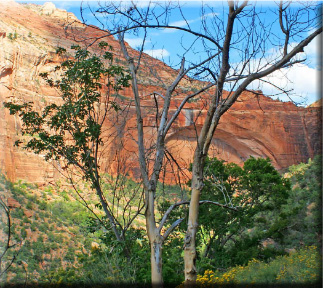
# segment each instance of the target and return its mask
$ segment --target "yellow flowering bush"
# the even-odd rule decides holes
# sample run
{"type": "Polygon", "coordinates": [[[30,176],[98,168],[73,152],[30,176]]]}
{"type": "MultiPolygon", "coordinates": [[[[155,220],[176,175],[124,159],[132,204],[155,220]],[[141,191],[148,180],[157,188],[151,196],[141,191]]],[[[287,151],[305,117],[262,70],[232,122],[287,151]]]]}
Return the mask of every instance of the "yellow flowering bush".
{"type": "Polygon", "coordinates": [[[236,266],[221,274],[219,272],[215,272],[211,270],[206,270],[203,275],[197,275],[197,283],[198,287],[207,287],[216,284],[240,284],[245,283],[254,284],[277,283],[309,283],[318,281],[320,276],[321,266],[320,255],[317,246],[310,246],[286,256],[280,256],[268,263],[265,263],[255,259],[249,261],[248,266],[236,266]]]}

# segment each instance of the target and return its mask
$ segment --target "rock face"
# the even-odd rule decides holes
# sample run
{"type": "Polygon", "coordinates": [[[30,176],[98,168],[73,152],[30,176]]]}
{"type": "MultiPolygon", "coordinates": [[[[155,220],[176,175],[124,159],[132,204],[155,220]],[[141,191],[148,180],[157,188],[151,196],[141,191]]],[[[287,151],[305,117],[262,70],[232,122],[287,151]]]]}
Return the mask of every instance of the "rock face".
{"type": "MultiPolygon", "coordinates": [[[[22,124],[19,117],[9,115],[9,111],[3,108],[2,102],[10,100],[33,101],[38,109],[49,103],[60,101],[56,91],[48,87],[38,74],[50,71],[61,62],[54,52],[57,46],[68,48],[75,43],[74,39],[85,39],[89,37],[100,36],[104,33],[95,27],[87,27],[77,20],[73,14],[56,8],[51,2],[40,6],[30,4],[24,6],[11,1],[0,3],[0,155],[0,169],[13,181],[21,179],[40,184],[45,184],[60,177],[59,171],[50,163],[46,163],[41,156],[13,146],[14,142],[20,138],[19,132],[22,124]],[[68,22],[73,24],[67,27],[68,22]]],[[[305,108],[273,100],[263,95],[256,96],[250,92],[245,92],[228,112],[223,116],[215,133],[210,151],[210,156],[215,156],[224,160],[241,164],[250,156],[270,158],[277,169],[283,169],[293,164],[303,162],[321,152],[321,105],[317,104],[305,108]]],[[[114,173],[126,173],[135,178],[139,177],[135,129],[136,123],[131,88],[127,88],[118,96],[120,105],[128,108],[122,117],[112,114],[104,125],[107,141],[101,159],[103,171],[114,173]]],[[[175,169],[166,163],[164,177],[168,183],[176,183],[179,174],[185,171],[191,161],[196,143],[196,131],[201,128],[206,111],[202,104],[208,99],[204,95],[199,102],[188,103],[170,132],[166,142],[168,159],[176,161],[175,169]],[[177,171],[180,166],[183,171],[177,171]]],[[[156,110],[155,99],[160,106],[163,100],[149,95],[155,91],[163,92],[154,78],[144,68],[139,76],[144,114],[146,145],[148,149],[156,130],[156,110]]],[[[159,68],[165,81],[172,79],[176,72],[161,62],[146,55],[142,61],[149,63],[153,63],[159,68]]],[[[180,93],[170,105],[173,113],[186,92],[201,84],[187,79],[182,84],[180,93]]],[[[118,63],[122,65],[125,61],[119,54],[118,42],[109,36],[106,40],[113,46],[118,63]]],[[[137,51],[131,50],[132,56],[136,56],[137,51]]],[[[96,52],[95,44],[91,49],[96,52]]]]}

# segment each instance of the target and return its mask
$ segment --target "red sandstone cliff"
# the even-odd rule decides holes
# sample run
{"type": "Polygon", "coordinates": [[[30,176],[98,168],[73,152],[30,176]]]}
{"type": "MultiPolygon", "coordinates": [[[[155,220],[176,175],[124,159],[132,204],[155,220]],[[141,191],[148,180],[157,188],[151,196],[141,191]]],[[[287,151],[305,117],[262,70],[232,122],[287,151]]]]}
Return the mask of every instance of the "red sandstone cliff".
{"type": "MultiPolygon", "coordinates": [[[[58,177],[59,173],[51,164],[45,163],[42,157],[13,146],[14,141],[18,139],[21,123],[18,117],[11,116],[3,107],[2,102],[14,99],[34,102],[39,109],[46,104],[59,100],[57,92],[45,85],[38,75],[41,72],[49,71],[61,61],[54,55],[55,47],[60,46],[68,48],[74,43],[73,39],[79,39],[102,35],[102,32],[94,27],[87,27],[82,24],[71,14],[63,10],[55,9],[51,6],[21,5],[9,0],[9,2],[0,2],[0,135],[0,169],[12,180],[22,179],[38,183],[44,183],[58,177]],[[74,22],[67,30],[66,24],[74,22]]],[[[312,105],[306,108],[297,107],[293,104],[276,101],[262,95],[256,97],[252,92],[245,92],[229,111],[223,117],[215,133],[210,155],[240,164],[250,156],[270,158],[277,169],[282,169],[305,160],[321,152],[321,105],[312,105]]],[[[134,107],[130,104],[125,121],[121,120],[116,121],[117,116],[113,114],[105,124],[107,148],[102,156],[102,169],[117,172],[118,164],[115,160],[116,151],[130,169],[128,173],[135,178],[139,176],[139,172],[136,155],[135,130],[136,124],[134,107]]],[[[201,102],[197,103],[188,103],[170,132],[167,141],[167,149],[181,167],[186,168],[191,161],[195,145],[195,128],[199,129],[203,121],[206,110],[201,108],[201,102]]],[[[145,107],[146,145],[149,146],[150,137],[154,137],[155,110],[154,99],[145,95],[160,89],[144,68],[140,76],[142,103],[145,107]]],[[[163,63],[145,55],[144,62],[155,63],[161,72],[165,82],[177,73],[163,63]]],[[[194,88],[199,83],[186,81],[182,85],[177,98],[172,105],[173,112],[187,90],[194,88]]],[[[118,54],[118,43],[111,37],[107,40],[114,48],[116,56],[122,65],[123,58],[118,54]]],[[[131,103],[132,95],[131,89],[127,88],[123,93],[124,99],[120,104],[131,103]]],[[[167,165],[165,174],[168,181],[174,181],[171,167],[167,165]]],[[[138,52],[131,50],[134,56],[138,52]]]]}

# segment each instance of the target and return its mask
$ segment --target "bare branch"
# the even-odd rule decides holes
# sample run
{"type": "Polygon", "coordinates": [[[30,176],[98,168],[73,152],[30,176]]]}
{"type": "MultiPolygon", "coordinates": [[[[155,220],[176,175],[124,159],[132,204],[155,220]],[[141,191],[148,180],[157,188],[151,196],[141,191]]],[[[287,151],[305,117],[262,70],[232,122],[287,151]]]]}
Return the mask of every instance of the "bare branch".
{"type": "Polygon", "coordinates": [[[260,72],[257,72],[250,75],[242,82],[234,93],[232,93],[225,106],[222,106],[221,115],[229,109],[246,87],[253,81],[264,77],[285,66],[289,64],[292,58],[299,53],[304,51],[304,47],[305,47],[318,35],[322,32],[322,27],[320,27],[310,35],[302,41],[291,51],[286,55],[285,55],[279,60],[268,68],[260,72]]]}
{"type": "Polygon", "coordinates": [[[124,55],[128,62],[130,67],[132,79],[132,87],[135,98],[135,102],[137,117],[138,136],[139,154],[139,159],[141,171],[144,182],[144,184],[147,188],[147,190],[150,190],[150,184],[148,178],[147,166],[146,165],[145,158],[143,132],[143,122],[141,113],[141,109],[140,100],[137,81],[136,73],[136,69],[135,69],[133,60],[129,55],[126,48],[124,41],[124,32],[119,31],[121,32],[118,33],[119,41],[120,45],[124,55]]]}
{"type": "Polygon", "coordinates": [[[213,83],[209,84],[198,91],[192,94],[185,97],[178,108],[177,109],[175,113],[174,113],[172,117],[167,124],[167,125],[165,128],[164,134],[166,134],[175,120],[176,120],[179,114],[180,113],[187,102],[188,100],[206,91],[215,85],[216,84],[213,83]]]}
{"type": "MultiPolygon", "coordinates": [[[[171,205],[164,214],[161,221],[160,222],[158,228],[159,233],[160,233],[167,220],[167,219],[170,214],[174,209],[175,208],[182,205],[186,205],[190,204],[190,201],[181,201],[171,205]]],[[[206,200],[203,200],[199,201],[199,203],[200,205],[205,204],[211,204],[217,206],[235,211],[238,211],[238,209],[234,207],[223,204],[213,201],[206,200]]]]}
{"type": "Polygon", "coordinates": [[[163,241],[165,241],[172,231],[186,218],[181,218],[177,220],[165,231],[165,232],[162,237],[163,237],[163,241]]]}

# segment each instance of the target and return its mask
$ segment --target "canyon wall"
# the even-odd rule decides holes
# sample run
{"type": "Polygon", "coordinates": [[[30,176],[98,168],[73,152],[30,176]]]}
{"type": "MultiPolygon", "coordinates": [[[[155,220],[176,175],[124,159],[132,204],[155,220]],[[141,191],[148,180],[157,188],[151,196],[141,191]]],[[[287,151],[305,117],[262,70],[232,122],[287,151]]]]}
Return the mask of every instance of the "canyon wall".
{"type": "MultiPolygon", "coordinates": [[[[59,164],[45,162],[42,156],[13,146],[20,137],[21,122],[18,116],[12,116],[3,106],[3,102],[12,100],[19,101],[33,101],[37,110],[52,102],[59,102],[59,93],[51,88],[39,77],[39,73],[50,71],[61,62],[55,53],[56,46],[68,48],[77,41],[104,35],[104,32],[96,28],[83,25],[74,15],[49,4],[43,6],[18,4],[13,1],[0,2],[0,169],[12,182],[20,179],[44,185],[61,177],[59,164]]],[[[263,95],[245,91],[234,105],[222,118],[213,138],[210,154],[226,161],[234,162],[241,165],[248,157],[269,157],[276,169],[284,169],[291,165],[306,161],[321,152],[322,135],[321,130],[321,105],[312,105],[308,107],[298,107],[291,103],[276,101],[263,95]]],[[[119,93],[123,96],[117,101],[125,110],[122,115],[111,114],[104,125],[106,143],[101,155],[102,171],[110,173],[120,173],[120,166],[128,169],[126,173],[135,178],[139,178],[136,141],[136,120],[131,87],[119,93]]],[[[187,169],[191,161],[196,143],[196,133],[202,126],[207,107],[205,94],[200,101],[187,104],[169,133],[166,143],[169,159],[172,165],[166,165],[163,175],[168,183],[176,183],[179,174],[188,175],[187,169]]],[[[146,148],[150,147],[156,133],[156,107],[154,97],[150,96],[154,91],[163,92],[146,68],[139,75],[144,116],[146,148]]],[[[159,61],[145,55],[143,61],[156,67],[162,74],[164,81],[170,81],[177,72],[159,61]]],[[[180,86],[181,91],[171,104],[172,114],[187,92],[199,86],[198,82],[187,79],[180,86]]],[[[114,54],[120,64],[124,63],[118,44],[111,36],[104,39],[114,47],[114,54]]],[[[137,51],[131,50],[132,57],[137,56],[137,51]]],[[[162,105],[163,98],[156,98],[157,102],[162,105]]],[[[94,45],[91,49],[95,52],[98,47],[94,45]]]]}

